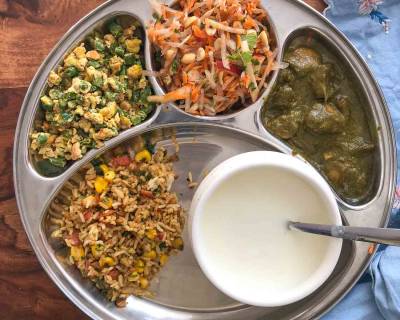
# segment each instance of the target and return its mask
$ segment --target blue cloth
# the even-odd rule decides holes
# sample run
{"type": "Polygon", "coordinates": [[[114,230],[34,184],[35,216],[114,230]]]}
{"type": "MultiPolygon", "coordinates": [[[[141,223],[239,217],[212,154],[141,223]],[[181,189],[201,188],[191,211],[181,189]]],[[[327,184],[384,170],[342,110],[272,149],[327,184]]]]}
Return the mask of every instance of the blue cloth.
{"type": "MultiPolygon", "coordinates": [[[[358,0],[327,0],[329,7],[326,11],[327,18],[335,24],[352,42],[362,54],[373,72],[383,91],[390,110],[395,129],[397,142],[397,151],[400,147],[400,0],[385,0],[384,4],[380,5],[378,10],[391,18],[389,34],[384,33],[381,25],[368,16],[359,16],[358,11],[358,0]]],[[[362,282],[357,284],[345,298],[332,310],[321,319],[325,320],[400,320],[400,247],[385,247],[376,254],[362,282]]],[[[390,226],[400,228],[400,216],[398,208],[393,208],[390,226]]],[[[396,202],[398,206],[400,202],[398,198],[396,202]]]]}

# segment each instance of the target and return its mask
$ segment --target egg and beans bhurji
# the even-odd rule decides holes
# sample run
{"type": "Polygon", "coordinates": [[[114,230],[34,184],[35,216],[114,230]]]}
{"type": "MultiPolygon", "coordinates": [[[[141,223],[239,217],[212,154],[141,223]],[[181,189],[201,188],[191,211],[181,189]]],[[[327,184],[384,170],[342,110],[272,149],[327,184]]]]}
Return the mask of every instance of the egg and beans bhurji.
{"type": "Polygon", "coordinates": [[[61,64],[50,73],[45,91],[40,100],[41,110],[34,124],[34,128],[31,134],[31,151],[36,161],[39,172],[47,176],[52,176],[61,173],[69,162],[80,159],[90,149],[102,146],[104,141],[116,136],[122,130],[138,125],[146,119],[155,106],[147,101],[147,97],[153,93],[146,77],[142,74],[143,59],[142,54],[142,30],[139,24],[128,17],[120,17],[107,23],[103,30],[96,30],[87,37],[84,42],[76,47],[65,57],[61,64]]]}

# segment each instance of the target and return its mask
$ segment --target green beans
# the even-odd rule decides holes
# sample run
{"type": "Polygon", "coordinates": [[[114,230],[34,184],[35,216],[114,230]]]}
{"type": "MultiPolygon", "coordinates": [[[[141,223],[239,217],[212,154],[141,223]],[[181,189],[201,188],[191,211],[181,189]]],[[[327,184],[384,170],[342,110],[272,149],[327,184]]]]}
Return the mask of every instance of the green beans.
{"type": "Polygon", "coordinates": [[[123,30],[121,26],[115,22],[113,21],[108,25],[108,29],[112,35],[113,34],[115,37],[119,37],[122,34],[123,30]]]}
{"type": "Polygon", "coordinates": [[[65,75],[70,78],[73,78],[79,75],[79,72],[77,68],[73,66],[69,66],[71,67],[67,67],[64,72],[65,75]]]}

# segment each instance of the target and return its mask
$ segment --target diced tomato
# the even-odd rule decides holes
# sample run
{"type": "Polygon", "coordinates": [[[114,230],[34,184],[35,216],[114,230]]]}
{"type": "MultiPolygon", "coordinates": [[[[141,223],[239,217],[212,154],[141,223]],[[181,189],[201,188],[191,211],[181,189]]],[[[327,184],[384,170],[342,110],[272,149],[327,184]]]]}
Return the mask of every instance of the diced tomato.
{"type": "Polygon", "coordinates": [[[216,63],[217,69],[222,70],[226,70],[235,74],[240,75],[242,71],[241,68],[236,65],[232,64],[229,64],[229,69],[225,68],[221,60],[217,60],[216,63]]]}
{"type": "Polygon", "coordinates": [[[75,231],[70,235],[66,237],[69,241],[71,245],[76,246],[80,244],[79,233],[75,231]]]}
{"type": "Polygon", "coordinates": [[[164,236],[164,233],[162,232],[158,232],[157,236],[160,241],[163,240],[164,236]]]}
{"type": "Polygon", "coordinates": [[[114,167],[123,166],[129,166],[130,162],[131,164],[131,159],[126,155],[122,156],[120,156],[113,158],[111,162],[114,167]]]}
{"type": "Polygon", "coordinates": [[[114,280],[117,280],[119,274],[118,270],[114,269],[112,270],[107,274],[114,280]]]}
{"type": "Polygon", "coordinates": [[[154,194],[150,191],[142,189],[141,188],[140,194],[145,197],[148,198],[152,199],[154,198],[154,194]]]}
{"type": "Polygon", "coordinates": [[[92,211],[88,210],[83,213],[83,214],[85,221],[89,221],[93,216],[93,215],[92,211]]]}

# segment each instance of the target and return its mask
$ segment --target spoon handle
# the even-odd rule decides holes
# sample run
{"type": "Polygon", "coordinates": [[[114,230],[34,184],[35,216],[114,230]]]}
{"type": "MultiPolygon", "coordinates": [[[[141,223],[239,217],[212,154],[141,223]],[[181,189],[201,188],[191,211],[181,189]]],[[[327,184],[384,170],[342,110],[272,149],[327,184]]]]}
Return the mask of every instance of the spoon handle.
{"type": "Polygon", "coordinates": [[[378,228],[357,227],[315,224],[295,222],[289,222],[289,228],[291,228],[310,233],[323,235],[350,240],[367,242],[379,244],[383,244],[395,246],[400,246],[400,229],[378,228]]]}

